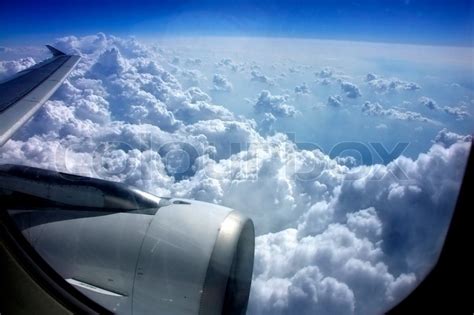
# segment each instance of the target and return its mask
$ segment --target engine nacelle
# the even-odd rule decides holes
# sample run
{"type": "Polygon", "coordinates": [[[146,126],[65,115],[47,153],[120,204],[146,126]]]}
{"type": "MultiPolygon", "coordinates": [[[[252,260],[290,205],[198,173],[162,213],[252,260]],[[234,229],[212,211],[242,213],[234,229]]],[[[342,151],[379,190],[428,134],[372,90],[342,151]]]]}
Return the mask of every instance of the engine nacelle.
{"type": "Polygon", "coordinates": [[[21,231],[40,255],[67,281],[84,294],[117,314],[245,314],[249,295],[253,267],[254,249],[254,229],[252,221],[229,208],[192,200],[160,198],[122,184],[23,166],[1,165],[0,170],[0,198],[21,231]]]}

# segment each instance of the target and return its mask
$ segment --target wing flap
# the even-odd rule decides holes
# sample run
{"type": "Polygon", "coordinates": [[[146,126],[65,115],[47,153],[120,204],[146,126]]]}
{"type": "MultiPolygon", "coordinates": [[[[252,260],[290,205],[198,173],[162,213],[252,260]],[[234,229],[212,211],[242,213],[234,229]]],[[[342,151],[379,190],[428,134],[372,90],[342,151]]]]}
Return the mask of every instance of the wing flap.
{"type": "Polygon", "coordinates": [[[41,106],[59,87],[78,62],[81,57],[73,55],[66,55],[58,50],[52,58],[30,68],[24,71],[10,80],[0,84],[0,146],[2,146],[22,125],[26,123],[41,106]]]}

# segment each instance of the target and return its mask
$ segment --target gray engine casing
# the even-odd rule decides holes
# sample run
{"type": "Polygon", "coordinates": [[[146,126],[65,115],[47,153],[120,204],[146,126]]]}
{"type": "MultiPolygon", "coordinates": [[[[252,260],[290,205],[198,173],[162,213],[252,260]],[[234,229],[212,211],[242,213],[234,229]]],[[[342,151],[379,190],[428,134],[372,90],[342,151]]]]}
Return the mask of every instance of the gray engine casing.
{"type": "Polygon", "coordinates": [[[166,199],[157,197],[120,184],[95,179],[83,178],[55,172],[29,168],[18,171],[19,166],[0,166],[0,198],[7,201],[10,214],[24,235],[40,255],[65,279],[84,294],[117,314],[245,314],[250,288],[253,267],[254,245],[254,229],[252,221],[232,209],[208,203],[182,199],[166,199]],[[34,209],[35,204],[42,205],[34,209]]]}

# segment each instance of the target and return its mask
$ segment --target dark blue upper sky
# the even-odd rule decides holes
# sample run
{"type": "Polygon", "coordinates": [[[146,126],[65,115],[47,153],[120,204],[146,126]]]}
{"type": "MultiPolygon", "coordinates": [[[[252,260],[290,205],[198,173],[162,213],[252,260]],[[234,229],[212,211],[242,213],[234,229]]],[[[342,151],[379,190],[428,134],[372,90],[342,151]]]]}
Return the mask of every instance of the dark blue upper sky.
{"type": "Polygon", "coordinates": [[[50,40],[59,36],[70,35],[81,35],[103,32],[119,35],[134,35],[138,37],[151,37],[155,35],[218,35],[304,37],[389,42],[473,46],[473,34],[474,6],[473,1],[402,0],[356,1],[272,1],[268,0],[252,1],[124,1],[120,0],[92,1],[49,1],[4,1],[0,6],[0,44],[50,40]]]}

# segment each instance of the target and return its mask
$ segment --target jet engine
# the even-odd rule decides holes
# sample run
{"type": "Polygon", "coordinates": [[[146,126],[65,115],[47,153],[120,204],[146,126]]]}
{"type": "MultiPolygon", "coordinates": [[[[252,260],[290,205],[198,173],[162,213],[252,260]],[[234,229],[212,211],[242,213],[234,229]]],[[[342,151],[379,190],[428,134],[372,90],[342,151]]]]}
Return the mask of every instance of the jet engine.
{"type": "Polygon", "coordinates": [[[36,251],[58,274],[74,288],[114,313],[123,314],[245,314],[249,295],[253,268],[254,250],[254,229],[252,221],[234,210],[213,204],[183,199],[161,198],[128,186],[118,183],[19,165],[0,165],[0,193],[1,207],[6,209],[18,228],[36,251]]]}

